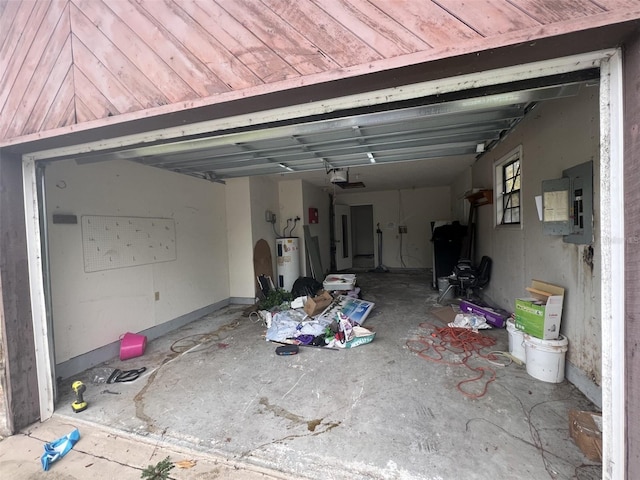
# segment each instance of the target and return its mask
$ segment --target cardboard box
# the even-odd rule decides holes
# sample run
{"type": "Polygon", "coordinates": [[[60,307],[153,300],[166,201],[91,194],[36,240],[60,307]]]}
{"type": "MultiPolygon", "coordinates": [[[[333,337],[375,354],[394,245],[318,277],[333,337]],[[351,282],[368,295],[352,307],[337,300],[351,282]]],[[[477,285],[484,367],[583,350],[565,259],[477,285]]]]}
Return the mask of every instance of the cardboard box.
{"type": "Polygon", "coordinates": [[[313,317],[321,313],[333,302],[333,298],[330,293],[326,291],[322,291],[322,293],[312,298],[308,298],[304,305],[303,309],[307,315],[313,317]]]}
{"type": "Polygon", "coordinates": [[[456,312],[450,307],[452,306],[447,306],[432,310],[433,311],[429,312],[439,319],[442,323],[446,325],[454,321],[456,316],[456,312]]]}
{"type": "Polygon", "coordinates": [[[550,340],[557,339],[560,333],[560,327],[564,294],[564,288],[537,280],[532,280],[531,286],[525,289],[532,295],[528,298],[522,298],[516,299],[515,308],[515,327],[534,337],[546,340],[550,340]]]}
{"type": "Polygon", "coordinates": [[[575,410],[570,410],[569,415],[569,420],[570,436],[578,446],[587,458],[593,461],[602,461],[602,419],[601,414],[592,412],[575,410]]]}
{"type": "Polygon", "coordinates": [[[463,313],[472,313],[484,316],[487,322],[493,326],[498,328],[502,328],[506,326],[506,322],[510,315],[509,313],[502,310],[494,309],[488,306],[470,302],[466,300],[462,300],[460,304],[460,308],[463,313]]]}

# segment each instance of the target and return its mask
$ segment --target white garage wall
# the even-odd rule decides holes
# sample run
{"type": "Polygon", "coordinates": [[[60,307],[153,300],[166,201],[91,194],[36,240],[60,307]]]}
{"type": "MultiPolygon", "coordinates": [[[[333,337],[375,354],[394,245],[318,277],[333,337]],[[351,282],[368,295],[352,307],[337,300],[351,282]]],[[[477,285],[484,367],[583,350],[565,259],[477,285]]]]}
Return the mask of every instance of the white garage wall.
{"type": "MultiPolygon", "coordinates": [[[[493,163],[516,147],[522,144],[522,185],[523,229],[494,228],[493,207],[483,206],[478,209],[478,254],[491,256],[495,264],[487,294],[502,307],[514,311],[514,298],[525,296],[525,288],[533,278],[560,285],[566,289],[561,331],[569,340],[567,359],[570,364],[567,377],[581,389],[588,390],[601,383],[601,355],[600,312],[598,300],[600,296],[600,279],[599,202],[599,132],[598,87],[587,87],[582,89],[579,96],[539,104],[496,149],[480,159],[473,167],[473,187],[492,185],[493,163]],[[561,236],[543,235],[533,196],[541,195],[541,181],[561,177],[563,170],[591,160],[594,164],[594,218],[593,268],[589,264],[588,246],[564,243],[561,236]]],[[[584,391],[592,400],[599,404],[598,392],[584,391]]]]}
{"type": "Polygon", "coordinates": [[[139,332],[159,325],[229,298],[229,278],[225,202],[225,186],[124,161],[77,165],[72,161],[60,161],[47,166],[46,180],[56,363],[60,363],[117,341],[124,332],[139,332]],[[84,273],[81,226],[81,215],[97,215],[171,218],[175,220],[177,252],[177,259],[173,261],[88,273],[84,273]],[[72,214],[78,217],[78,224],[52,224],[52,214],[72,214]],[[155,301],[154,293],[159,291],[159,300],[155,301]]]}
{"type": "MultiPolygon", "coordinates": [[[[429,268],[433,266],[431,235],[431,222],[450,218],[451,212],[451,194],[449,186],[435,188],[418,188],[366,193],[342,193],[336,192],[336,203],[346,205],[372,205],[374,222],[372,235],[376,235],[376,223],[381,224],[383,248],[382,257],[384,265],[390,268],[429,268]],[[398,232],[398,225],[407,225],[407,234],[403,235],[402,244],[402,258],[400,250],[400,236],[398,232]]],[[[375,251],[376,257],[376,266],[378,263],[378,246],[376,237],[375,251]]]]}
{"type": "MultiPolygon", "coordinates": [[[[303,181],[302,183],[303,191],[302,216],[303,224],[309,226],[309,232],[312,237],[317,236],[320,250],[320,258],[322,269],[322,274],[315,279],[321,283],[326,275],[330,270],[330,224],[329,197],[328,193],[321,189],[303,181]],[[310,207],[318,208],[318,224],[309,224],[308,211],[310,207]]],[[[304,263],[307,270],[303,270],[305,276],[311,276],[310,262],[308,260],[304,263]]],[[[294,234],[301,237],[304,241],[304,233],[300,224],[299,224],[294,234]]],[[[302,245],[302,252],[306,260],[306,246],[303,240],[302,245]]]]}
{"type": "MultiPolygon", "coordinates": [[[[279,208],[277,213],[276,230],[279,236],[283,236],[283,232],[286,227],[287,237],[292,224],[291,222],[287,228],[287,219],[293,219],[299,216],[303,221],[303,189],[302,180],[296,179],[292,180],[283,180],[278,182],[279,204],[279,208]]],[[[301,236],[300,231],[301,227],[300,221],[293,236],[301,236]]]]}
{"type": "Polygon", "coordinates": [[[276,266],[275,243],[275,234],[272,225],[266,221],[265,212],[268,210],[274,213],[278,213],[278,187],[276,182],[267,177],[244,177],[226,179],[227,224],[229,249],[230,290],[231,302],[248,303],[255,299],[257,285],[253,263],[253,251],[258,240],[263,239],[268,242],[272,253],[272,266],[275,280],[276,266]]]}
{"type": "MultiPolygon", "coordinates": [[[[456,220],[465,225],[468,223],[469,209],[469,201],[465,198],[465,194],[472,190],[472,168],[470,167],[460,175],[458,177],[451,186],[451,208],[452,212],[450,218],[452,220],[456,220]]],[[[491,182],[489,183],[482,188],[492,188],[491,182]]]]}
{"type": "Polygon", "coordinates": [[[226,182],[226,198],[227,236],[229,248],[229,282],[230,296],[236,298],[255,298],[255,291],[253,273],[253,264],[252,221],[250,195],[251,187],[249,177],[229,179],[226,182]]]}
{"type": "MultiPolygon", "coordinates": [[[[255,246],[258,240],[263,239],[267,241],[270,247],[272,261],[273,281],[276,282],[276,258],[275,241],[276,235],[272,224],[267,222],[265,216],[266,210],[277,214],[279,209],[278,198],[278,187],[277,182],[268,177],[250,177],[251,213],[251,219],[253,246],[255,246]]],[[[251,273],[252,280],[255,282],[253,269],[251,273]]]]}
{"type": "MultiPolygon", "coordinates": [[[[279,210],[278,195],[278,183],[271,178],[264,176],[250,177],[251,211],[252,235],[254,247],[258,240],[263,239],[267,241],[271,247],[274,272],[275,275],[275,239],[276,235],[272,225],[266,221],[265,214],[267,210],[277,214],[279,210]]],[[[300,230],[300,225],[298,225],[298,233],[300,230]]]]}

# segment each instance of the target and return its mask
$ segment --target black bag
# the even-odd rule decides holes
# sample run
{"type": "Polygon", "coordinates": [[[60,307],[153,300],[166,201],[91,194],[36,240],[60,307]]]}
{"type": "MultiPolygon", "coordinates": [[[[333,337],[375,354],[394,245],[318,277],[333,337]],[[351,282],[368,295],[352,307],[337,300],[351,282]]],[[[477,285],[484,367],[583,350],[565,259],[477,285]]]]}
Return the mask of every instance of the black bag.
{"type": "Polygon", "coordinates": [[[323,285],[315,280],[314,278],[308,277],[299,277],[294,283],[292,287],[292,292],[293,298],[304,296],[315,297],[319,291],[323,289],[323,285]]]}

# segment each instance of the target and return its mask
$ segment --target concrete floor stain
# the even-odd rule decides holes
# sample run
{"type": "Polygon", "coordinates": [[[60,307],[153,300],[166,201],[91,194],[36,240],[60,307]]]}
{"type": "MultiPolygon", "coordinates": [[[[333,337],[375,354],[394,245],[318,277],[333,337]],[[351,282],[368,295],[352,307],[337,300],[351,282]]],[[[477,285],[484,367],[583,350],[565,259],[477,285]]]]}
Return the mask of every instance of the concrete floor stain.
{"type": "MultiPolygon", "coordinates": [[[[271,405],[267,397],[261,397],[259,403],[262,405],[269,411],[276,416],[284,418],[298,424],[303,424],[307,423],[307,420],[300,416],[290,412],[283,408],[275,405],[271,405]]],[[[321,418],[320,420],[314,420],[311,422],[319,422],[314,425],[313,429],[321,422],[321,418]]]]}
{"type": "Polygon", "coordinates": [[[307,426],[309,431],[314,432],[316,427],[321,424],[322,420],[323,419],[318,419],[314,420],[311,420],[307,422],[307,426]]]}
{"type": "MultiPolygon", "coordinates": [[[[258,403],[262,405],[270,412],[276,416],[284,418],[300,425],[306,424],[308,431],[316,433],[316,427],[323,425],[324,417],[323,418],[308,420],[305,419],[301,416],[288,411],[281,407],[270,404],[268,398],[262,397],[258,403]]],[[[318,433],[324,433],[340,425],[340,422],[331,422],[333,423],[324,424],[326,428],[318,433]]]]}

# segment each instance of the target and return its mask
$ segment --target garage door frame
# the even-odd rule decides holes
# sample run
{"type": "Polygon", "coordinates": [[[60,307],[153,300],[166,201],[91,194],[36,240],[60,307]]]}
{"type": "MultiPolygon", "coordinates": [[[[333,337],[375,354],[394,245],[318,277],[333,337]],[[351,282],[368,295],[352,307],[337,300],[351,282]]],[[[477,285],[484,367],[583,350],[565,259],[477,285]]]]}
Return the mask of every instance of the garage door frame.
{"type": "Polygon", "coordinates": [[[122,148],[127,146],[178,138],[182,136],[240,126],[249,122],[267,123],[276,119],[303,117],[343,108],[351,108],[479,87],[596,67],[601,69],[600,97],[601,189],[602,292],[601,297],[602,344],[603,436],[603,465],[605,478],[623,478],[626,458],[625,431],[626,420],[624,404],[625,398],[624,271],[624,211],[618,207],[623,204],[623,165],[622,56],[620,50],[607,50],[451,78],[364,93],[343,98],[294,106],[248,115],[244,115],[73,146],[23,154],[23,179],[33,327],[34,331],[41,420],[45,420],[53,414],[55,398],[55,374],[53,364],[53,352],[49,342],[52,334],[47,318],[39,211],[38,202],[37,165],[40,161],[64,158],[90,151],[122,148]]]}

